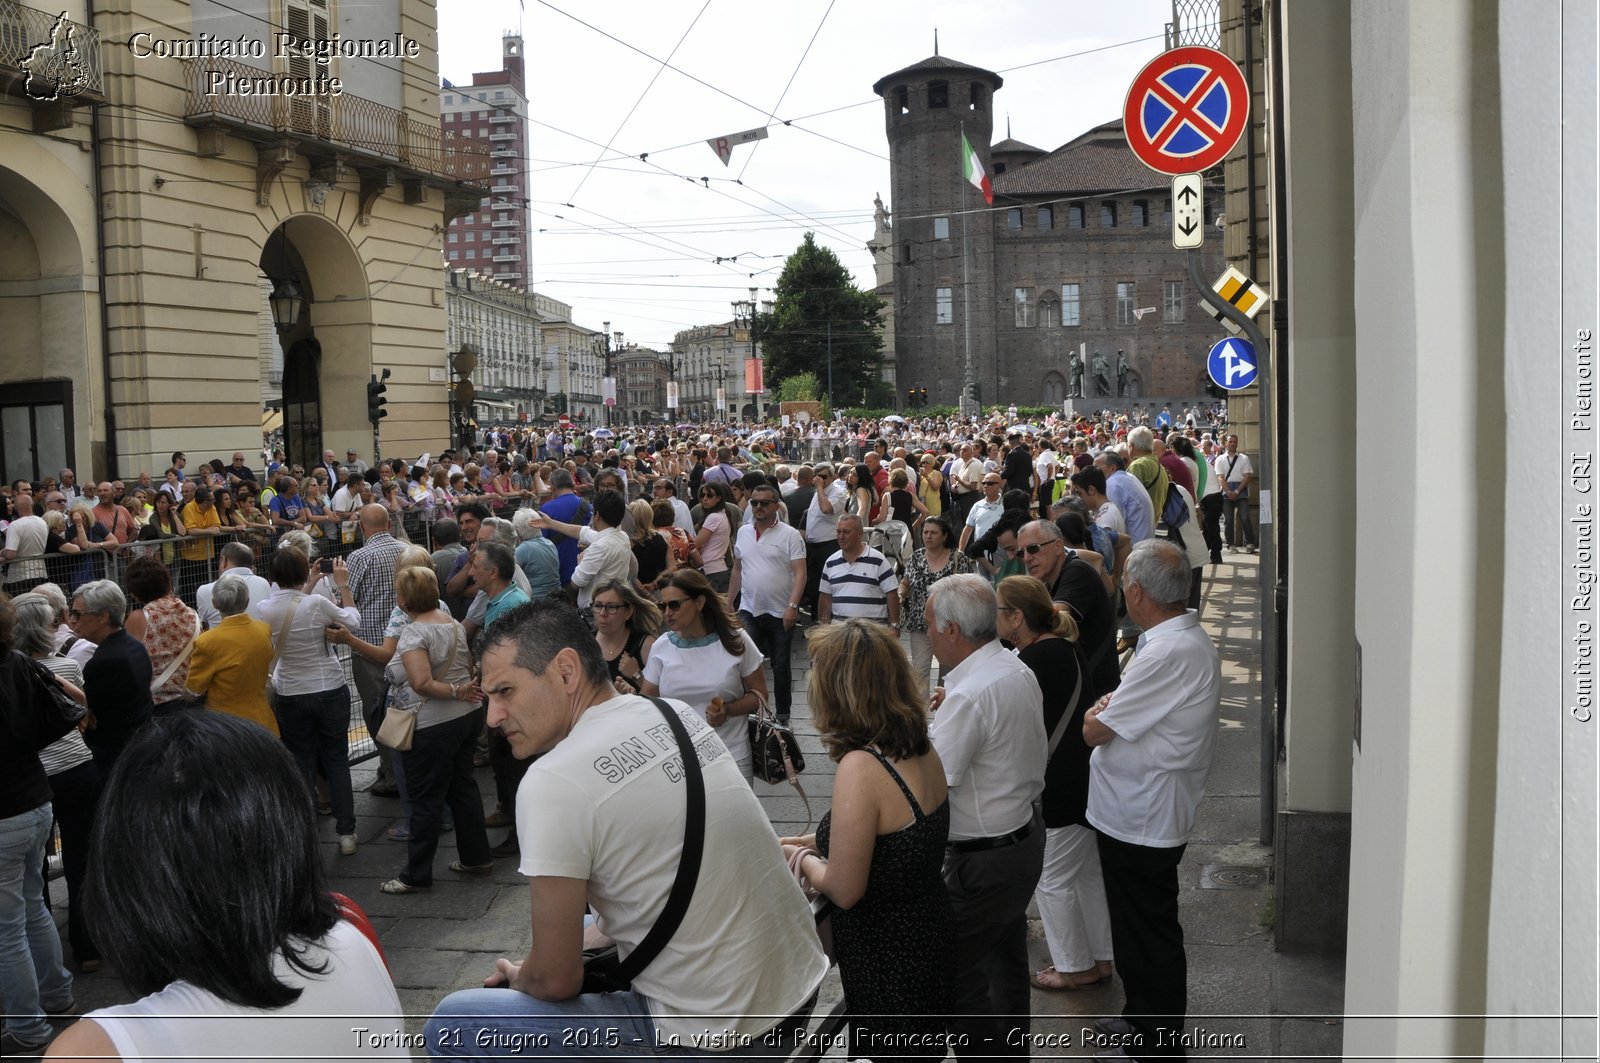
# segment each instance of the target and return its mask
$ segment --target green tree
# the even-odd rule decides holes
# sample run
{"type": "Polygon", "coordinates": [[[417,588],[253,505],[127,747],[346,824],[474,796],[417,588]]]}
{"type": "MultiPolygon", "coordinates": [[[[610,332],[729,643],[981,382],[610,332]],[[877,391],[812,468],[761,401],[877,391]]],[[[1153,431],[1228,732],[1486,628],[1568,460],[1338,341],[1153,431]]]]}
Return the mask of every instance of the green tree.
{"type": "Polygon", "coordinates": [[[798,402],[817,401],[821,397],[819,380],[816,374],[811,372],[803,372],[786,376],[775,390],[779,402],[798,402]]]}
{"type": "Polygon", "coordinates": [[[831,249],[818,246],[810,232],[787,261],[778,282],[772,315],[761,322],[766,375],[779,386],[790,377],[808,373],[815,375],[818,396],[835,401],[859,401],[864,391],[871,393],[880,380],[882,337],[878,316],[883,304],[878,295],[856,288],[848,271],[831,249]]]}

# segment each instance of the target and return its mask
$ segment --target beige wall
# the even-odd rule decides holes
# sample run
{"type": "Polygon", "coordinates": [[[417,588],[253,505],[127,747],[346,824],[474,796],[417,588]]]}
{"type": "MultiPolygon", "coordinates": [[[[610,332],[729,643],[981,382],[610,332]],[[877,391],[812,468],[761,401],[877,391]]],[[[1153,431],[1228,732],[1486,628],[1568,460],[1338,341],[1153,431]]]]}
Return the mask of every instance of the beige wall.
{"type": "MultiPolygon", "coordinates": [[[[263,246],[284,222],[310,277],[310,320],[323,347],[322,396],[324,445],[341,453],[350,445],[369,455],[372,431],[365,419],[365,384],[374,368],[391,368],[383,446],[385,455],[413,458],[425,450],[437,451],[447,434],[445,393],[427,374],[443,362],[442,262],[438,249],[444,199],[432,188],[421,205],[405,205],[399,184],[379,195],[368,220],[358,219],[359,179],[354,170],[337,182],[320,207],[305,193],[310,161],[300,154],[270,183],[268,205],[256,202],[257,149],[251,142],[229,135],[220,158],[200,158],[195,131],[182,123],[142,116],[183,114],[182,68],[176,60],[134,59],[119,43],[137,28],[182,37],[191,26],[186,3],[142,4],[138,16],[116,12],[101,16],[110,93],[117,102],[104,147],[107,302],[122,473],[160,472],[174,449],[200,460],[259,445],[259,274],[263,246]]],[[[433,6],[420,0],[405,0],[402,17],[410,32],[433,22],[433,6]]],[[[431,55],[418,75],[425,83],[433,76],[431,55]]],[[[411,102],[422,118],[429,109],[420,98],[411,102]]]]}

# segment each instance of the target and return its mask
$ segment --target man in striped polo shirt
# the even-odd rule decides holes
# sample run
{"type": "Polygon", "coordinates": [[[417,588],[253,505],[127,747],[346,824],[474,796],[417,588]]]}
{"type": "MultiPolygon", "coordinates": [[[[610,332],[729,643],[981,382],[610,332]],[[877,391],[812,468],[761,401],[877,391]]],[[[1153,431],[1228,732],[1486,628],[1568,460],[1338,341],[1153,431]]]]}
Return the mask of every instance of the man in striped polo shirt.
{"type": "Polygon", "coordinates": [[[837,521],[838,550],[824,561],[819,589],[818,621],[825,624],[835,619],[865,618],[887,623],[898,633],[900,626],[900,607],[897,576],[893,564],[879,552],[865,546],[862,520],[858,515],[843,515],[837,521]]]}

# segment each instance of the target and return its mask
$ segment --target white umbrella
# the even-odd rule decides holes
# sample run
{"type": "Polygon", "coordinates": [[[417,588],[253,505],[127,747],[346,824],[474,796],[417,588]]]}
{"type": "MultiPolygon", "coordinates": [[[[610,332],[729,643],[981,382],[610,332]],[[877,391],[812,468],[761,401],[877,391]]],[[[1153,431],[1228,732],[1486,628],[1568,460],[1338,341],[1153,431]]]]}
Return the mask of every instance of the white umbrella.
{"type": "Polygon", "coordinates": [[[590,434],[594,437],[608,439],[614,438],[614,432],[607,428],[601,427],[592,430],[590,434]]]}
{"type": "Polygon", "coordinates": [[[902,424],[906,423],[905,418],[899,415],[891,414],[881,418],[882,421],[891,422],[902,424]]]}
{"type": "Polygon", "coordinates": [[[1037,426],[1024,424],[1014,424],[1007,429],[1007,433],[1021,433],[1031,435],[1036,434],[1040,431],[1037,426]]]}

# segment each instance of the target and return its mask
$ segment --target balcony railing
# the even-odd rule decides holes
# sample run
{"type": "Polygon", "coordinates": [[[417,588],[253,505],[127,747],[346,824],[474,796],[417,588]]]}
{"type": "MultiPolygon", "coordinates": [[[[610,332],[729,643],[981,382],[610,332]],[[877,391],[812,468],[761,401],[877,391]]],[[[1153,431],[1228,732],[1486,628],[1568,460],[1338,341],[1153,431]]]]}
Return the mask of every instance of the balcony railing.
{"type": "Polygon", "coordinates": [[[226,84],[228,79],[272,82],[282,75],[228,59],[205,57],[183,60],[188,90],[185,109],[185,120],[192,125],[219,124],[241,130],[246,135],[278,134],[323,142],[371,159],[412,169],[430,177],[480,185],[486,183],[491,162],[485,149],[476,141],[411,118],[407,113],[349,93],[338,95],[244,95],[223,91],[208,92],[208,88],[226,84]]]}
{"type": "Polygon", "coordinates": [[[82,103],[103,99],[104,80],[101,59],[101,41],[98,32],[81,23],[66,19],[56,10],[44,10],[23,5],[13,0],[0,0],[0,82],[18,95],[46,103],[52,94],[68,104],[75,97],[87,97],[82,103]],[[58,17],[62,23],[61,34],[55,35],[58,17]],[[31,74],[34,80],[33,86],[26,82],[31,74]],[[37,46],[44,46],[42,51],[34,53],[37,46]]]}

